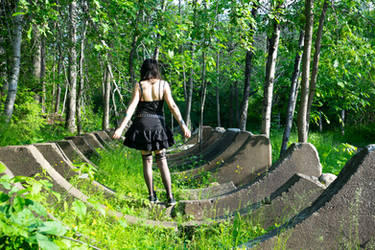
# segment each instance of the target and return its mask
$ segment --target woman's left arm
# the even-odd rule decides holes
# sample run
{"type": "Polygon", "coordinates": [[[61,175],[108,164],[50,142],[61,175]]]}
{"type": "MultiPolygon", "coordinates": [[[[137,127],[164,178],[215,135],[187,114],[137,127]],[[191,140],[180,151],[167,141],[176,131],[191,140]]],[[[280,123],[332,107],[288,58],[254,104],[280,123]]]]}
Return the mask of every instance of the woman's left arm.
{"type": "Polygon", "coordinates": [[[115,139],[119,139],[131,118],[137,106],[140,99],[139,86],[136,82],[134,89],[133,95],[127,110],[125,116],[120,124],[120,125],[116,130],[113,136],[111,136],[115,139]]]}

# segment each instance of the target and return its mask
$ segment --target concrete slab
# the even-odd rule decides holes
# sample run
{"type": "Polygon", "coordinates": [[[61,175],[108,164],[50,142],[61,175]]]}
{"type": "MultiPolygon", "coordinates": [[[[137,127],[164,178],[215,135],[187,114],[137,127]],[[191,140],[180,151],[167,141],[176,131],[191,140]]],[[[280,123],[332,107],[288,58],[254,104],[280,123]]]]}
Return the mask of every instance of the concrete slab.
{"type": "Polygon", "coordinates": [[[88,143],[87,139],[85,137],[81,136],[75,136],[71,137],[68,137],[65,139],[70,140],[71,140],[82,153],[86,157],[89,159],[91,159],[91,157],[96,157],[100,158],[100,156],[92,145],[88,143]]]}
{"type": "MultiPolygon", "coordinates": [[[[94,208],[98,207],[87,201],[88,197],[73,186],[52,167],[35,146],[31,145],[25,146],[16,146],[0,147],[0,159],[7,166],[14,175],[34,177],[37,173],[41,174],[45,171],[52,179],[53,185],[52,189],[60,193],[67,195],[67,197],[78,199],[86,203],[90,207],[94,208]]],[[[177,223],[165,222],[142,219],[134,216],[126,215],[120,213],[109,209],[103,205],[98,205],[106,210],[109,215],[124,218],[128,223],[135,224],[142,224],[150,226],[154,226],[170,228],[177,230],[177,223]]]]}
{"type": "Polygon", "coordinates": [[[57,141],[55,142],[56,144],[63,153],[68,157],[71,162],[75,163],[84,162],[88,163],[93,166],[96,167],[96,165],[89,160],[77,147],[73,142],[72,140],[60,140],[62,141],[57,141]]]}
{"type": "Polygon", "coordinates": [[[202,145],[197,144],[189,149],[186,150],[175,154],[169,155],[168,156],[168,162],[172,164],[172,166],[174,161],[186,160],[193,156],[197,156],[201,155],[204,151],[208,147],[212,145],[222,138],[223,134],[224,133],[214,131],[207,139],[206,141],[202,141],[202,145]]]}
{"type": "MultiPolygon", "coordinates": [[[[220,138],[210,145],[208,145],[200,152],[199,161],[200,161],[204,164],[207,162],[214,160],[216,157],[226,151],[229,146],[234,142],[238,134],[237,132],[229,131],[225,131],[220,138]]],[[[183,169],[185,165],[185,167],[190,167],[196,162],[193,160],[191,160],[184,158],[176,160],[172,161],[169,161],[169,164],[173,169],[175,165],[177,169],[183,169]]]]}
{"type": "Polygon", "coordinates": [[[324,190],[325,186],[318,181],[317,177],[312,177],[301,174],[295,174],[280,188],[271,194],[269,198],[255,204],[239,211],[242,214],[244,219],[249,220],[255,223],[260,224],[263,228],[267,228],[276,224],[281,225],[294,216],[303,209],[311,205],[324,190]]]}
{"type": "Polygon", "coordinates": [[[210,187],[197,189],[189,189],[184,192],[184,196],[185,195],[190,199],[194,200],[201,199],[205,199],[214,197],[226,194],[234,191],[237,189],[233,182],[228,182],[228,183],[216,185],[210,187]]]}
{"type": "Polygon", "coordinates": [[[355,155],[349,160],[336,179],[314,202],[311,206],[303,210],[297,215],[279,228],[270,232],[265,235],[243,245],[241,247],[256,247],[260,249],[270,249],[276,247],[288,249],[374,249],[375,245],[375,187],[375,144],[366,147],[355,155]]]}
{"type": "MultiPolygon", "coordinates": [[[[63,177],[68,180],[73,177],[77,177],[81,174],[76,171],[76,169],[72,163],[64,153],[59,150],[58,146],[54,143],[40,143],[38,144],[33,144],[39,151],[52,167],[63,177]]],[[[91,181],[83,178],[80,181],[85,182],[92,192],[102,192],[107,197],[111,197],[115,195],[114,191],[95,181],[89,182],[91,181]]],[[[79,188],[79,182],[77,187],[79,188]]]]}
{"type": "Polygon", "coordinates": [[[213,177],[220,183],[225,183],[229,181],[233,181],[236,186],[244,185],[249,183],[255,179],[262,173],[263,173],[269,169],[272,163],[272,153],[271,144],[269,140],[266,136],[262,135],[251,135],[238,151],[236,154],[235,154],[221,165],[217,167],[216,171],[213,173],[213,177]]]}
{"type": "Polygon", "coordinates": [[[112,149],[112,148],[109,143],[109,141],[107,141],[100,135],[103,133],[92,132],[94,133],[89,133],[92,134],[93,134],[99,142],[100,144],[104,146],[104,148],[108,150],[108,149],[112,149]]]}
{"type": "MultiPolygon", "coordinates": [[[[174,160],[179,158],[183,158],[190,155],[194,155],[194,152],[199,152],[199,144],[195,144],[194,146],[188,149],[177,153],[169,154],[168,153],[167,158],[170,160],[174,160]]],[[[213,134],[214,135],[216,136],[220,134],[216,132],[211,128],[211,130],[207,130],[206,132],[207,134],[202,141],[202,146],[203,146],[210,143],[211,142],[216,140],[218,138],[212,138],[213,134]]],[[[190,142],[189,144],[191,144],[190,142]]]]}
{"type": "Polygon", "coordinates": [[[306,171],[301,173],[311,175],[313,172],[317,178],[321,175],[321,166],[317,152],[314,146],[308,143],[295,143],[290,146],[285,155],[272,166],[270,167],[269,171],[260,175],[252,182],[244,186],[232,193],[214,198],[200,200],[180,201],[180,205],[185,214],[191,215],[195,217],[195,219],[202,219],[206,217],[221,216],[243,208],[260,201],[269,196],[283,185],[296,173],[300,173],[306,169],[306,171]]]}
{"type": "Polygon", "coordinates": [[[86,140],[94,149],[98,149],[98,148],[102,150],[105,150],[105,148],[99,141],[96,136],[92,133],[87,133],[82,135],[86,140]]]}
{"type": "Polygon", "coordinates": [[[100,131],[94,131],[94,133],[98,135],[106,142],[111,142],[113,140],[111,136],[110,138],[107,133],[104,131],[98,130],[100,131]]]}

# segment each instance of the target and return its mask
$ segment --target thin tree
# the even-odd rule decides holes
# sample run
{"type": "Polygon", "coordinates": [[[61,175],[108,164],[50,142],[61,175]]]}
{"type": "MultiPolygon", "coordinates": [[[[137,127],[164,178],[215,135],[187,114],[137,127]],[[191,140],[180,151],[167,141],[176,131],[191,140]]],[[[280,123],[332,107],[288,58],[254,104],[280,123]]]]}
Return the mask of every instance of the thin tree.
{"type": "Polygon", "coordinates": [[[286,125],[284,131],[282,143],[280,152],[280,156],[281,156],[286,152],[287,146],[290,136],[291,129],[292,127],[294,114],[296,103],[298,92],[298,80],[300,73],[300,68],[302,56],[302,52],[304,39],[304,33],[303,29],[300,33],[298,45],[298,49],[296,55],[294,63],[294,70],[291,79],[291,85],[288,104],[286,120],[286,125]]]}
{"type": "MultiPolygon", "coordinates": [[[[84,72],[85,48],[85,47],[87,28],[88,22],[86,17],[83,23],[81,37],[80,51],[79,68],[79,76],[80,78],[78,87],[77,100],[77,134],[81,134],[82,130],[81,107],[82,102],[84,85],[85,81],[84,72]]],[[[88,7],[86,1],[82,1],[82,12],[84,16],[86,12],[88,12],[88,7]]]]}
{"type": "MultiPolygon", "coordinates": [[[[159,59],[160,47],[160,33],[158,33],[156,39],[156,44],[153,57],[156,61],[157,60],[159,59]]],[[[159,10],[157,17],[158,15],[158,19],[161,23],[163,20],[163,15],[165,11],[166,5],[166,1],[164,0],[162,0],[161,7],[160,12],[159,10]]],[[[162,26],[160,25],[159,25],[160,27],[162,26]]]]}
{"type": "MultiPolygon", "coordinates": [[[[266,76],[264,86],[264,94],[262,116],[262,126],[261,133],[269,137],[270,133],[271,117],[272,104],[273,92],[273,87],[275,75],[276,63],[280,34],[280,25],[279,21],[275,19],[271,22],[273,22],[273,33],[272,37],[268,39],[268,44],[269,44],[267,61],[266,68],[266,76]]],[[[275,9],[276,13],[280,9],[282,2],[279,2],[275,9]]]]}
{"type": "Polygon", "coordinates": [[[69,7],[70,19],[70,37],[69,60],[69,84],[70,82],[69,98],[67,112],[67,116],[66,127],[70,132],[74,133],[76,130],[76,118],[75,120],[76,112],[76,103],[77,93],[76,89],[77,85],[77,54],[75,46],[76,45],[77,13],[77,1],[72,1],[69,7]]]}
{"type": "MultiPolygon", "coordinates": [[[[248,106],[250,94],[250,88],[251,90],[250,82],[251,76],[252,60],[254,55],[253,51],[249,50],[248,49],[246,53],[245,72],[244,87],[243,96],[240,108],[240,117],[239,128],[244,131],[246,130],[247,116],[248,110],[248,106]]],[[[258,5],[254,5],[252,9],[252,15],[254,19],[255,19],[257,12],[258,5]]],[[[256,28],[252,26],[251,29],[253,30],[256,28]]],[[[255,32],[254,30],[253,37],[255,32]]]]}
{"type": "Polygon", "coordinates": [[[313,101],[315,95],[317,78],[318,74],[318,69],[320,56],[321,44],[322,35],[323,31],[324,23],[328,7],[329,7],[329,1],[325,0],[323,6],[320,18],[319,19],[319,24],[316,36],[315,43],[315,49],[312,68],[311,79],[310,88],[307,107],[306,122],[306,134],[309,131],[310,113],[313,101]]]}
{"type": "Polygon", "coordinates": [[[102,129],[105,130],[109,129],[109,118],[110,104],[111,82],[111,76],[110,72],[111,70],[111,66],[109,61],[109,57],[107,54],[107,60],[106,71],[106,75],[104,83],[104,91],[103,95],[104,99],[103,100],[103,112],[102,125],[102,129]]]}
{"type": "Polygon", "coordinates": [[[202,150],[201,146],[202,138],[203,127],[204,115],[204,109],[206,97],[207,88],[206,79],[206,62],[205,51],[203,51],[202,54],[202,80],[201,99],[200,120],[199,126],[198,137],[198,141],[200,144],[200,149],[202,150]]]}
{"type": "Polygon", "coordinates": [[[305,0],[305,17],[306,21],[305,26],[304,49],[302,61],[303,66],[302,69],[301,92],[301,96],[298,114],[298,142],[307,142],[307,130],[306,121],[308,101],[309,91],[310,62],[311,50],[312,39],[313,27],[313,0],[305,0]]]}
{"type": "Polygon", "coordinates": [[[14,105],[16,98],[20,68],[21,52],[22,33],[23,21],[23,14],[17,14],[12,18],[13,22],[13,32],[10,30],[13,34],[13,39],[11,40],[13,56],[12,57],[13,64],[12,65],[8,86],[8,90],[7,97],[5,103],[5,107],[4,111],[7,118],[7,122],[9,122],[12,116],[14,108],[14,105]]]}

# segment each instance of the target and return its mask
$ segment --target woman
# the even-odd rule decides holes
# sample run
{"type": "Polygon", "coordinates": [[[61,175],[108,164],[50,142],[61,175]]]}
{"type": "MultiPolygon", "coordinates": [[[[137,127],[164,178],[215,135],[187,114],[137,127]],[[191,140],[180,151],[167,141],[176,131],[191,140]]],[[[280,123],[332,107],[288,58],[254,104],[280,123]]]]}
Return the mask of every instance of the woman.
{"type": "Polygon", "coordinates": [[[161,174],[162,179],[167,195],[168,204],[172,205],[176,203],[172,193],[170,172],[167,164],[166,153],[165,149],[173,145],[174,143],[172,132],[166,127],[165,122],[163,108],[164,100],[166,101],[170,110],[179,124],[186,138],[190,137],[191,133],[183,120],[180,112],[172,97],[169,84],[165,81],[161,80],[157,61],[153,59],[146,59],[141,68],[141,81],[135,84],[132,100],[129,105],[124,118],[120,125],[116,130],[113,136],[114,139],[119,139],[135,111],[136,117],[134,121],[126,133],[125,138],[124,145],[141,150],[142,155],[144,176],[149,193],[149,199],[152,204],[158,201],[153,185],[152,170],[152,152],[155,153],[156,162],[161,174]]]}

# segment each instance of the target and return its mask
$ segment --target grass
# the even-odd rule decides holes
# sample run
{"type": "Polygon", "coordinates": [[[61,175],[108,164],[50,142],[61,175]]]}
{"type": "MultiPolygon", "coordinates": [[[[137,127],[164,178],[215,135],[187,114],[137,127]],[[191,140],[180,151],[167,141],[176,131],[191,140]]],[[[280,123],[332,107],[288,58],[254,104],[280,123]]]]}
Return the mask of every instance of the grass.
{"type": "MultiPolygon", "coordinates": [[[[308,138],[308,142],[314,145],[318,152],[320,160],[322,167],[323,173],[331,173],[337,175],[341,170],[347,162],[357,150],[357,146],[351,145],[350,142],[351,140],[346,136],[341,135],[336,132],[329,131],[324,133],[311,132],[308,138]]],[[[282,141],[282,131],[272,131],[270,138],[272,146],[272,157],[274,163],[279,157],[280,150],[282,141]]],[[[288,146],[292,143],[298,141],[297,133],[291,133],[291,134],[288,146]]]]}

